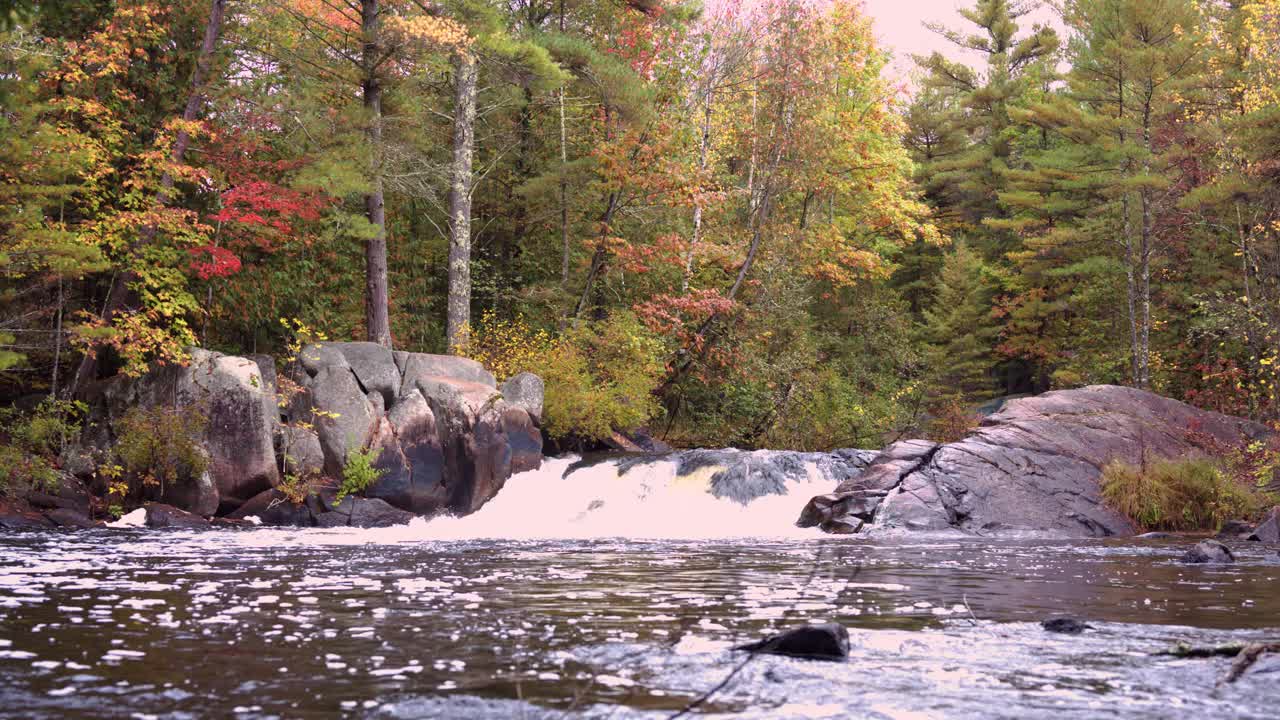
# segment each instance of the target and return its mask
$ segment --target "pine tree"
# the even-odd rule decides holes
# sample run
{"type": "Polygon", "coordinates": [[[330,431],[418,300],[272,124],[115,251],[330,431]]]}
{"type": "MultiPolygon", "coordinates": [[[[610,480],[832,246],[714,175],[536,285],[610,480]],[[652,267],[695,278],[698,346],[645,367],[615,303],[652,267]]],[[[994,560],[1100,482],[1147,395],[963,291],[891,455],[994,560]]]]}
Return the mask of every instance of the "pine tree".
{"type": "MultiPolygon", "coordinates": [[[[1036,25],[1028,35],[1018,36],[1018,19],[1029,13],[1031,5],[1005,0],[978,0],[974,6],[960,11],[961,15],[975,26],[976,32],[969,33],[930,23],[929,28],[961,49],[982,54],[986,66],[979,71],[935,53],[915,60],[926,73],[925,83],[938,99],[952,105],[947,124],[968,137],[968,146],[959,152],[951,152],[929,163],[925,169],[932,186],[947,185],[942,212],[980,230],[985,219],[1005,216],[997,197],[1006,187],[1006,172],[1019,164],[1012,143],[1010,109],[1020,103],[1029,86],[1029,72],[1039,64],[1049,62],[1060,44],[1054,29],[1036,25]]],[[[1008,233],[979,231],[972,236],[976,247],[989,261],[1003,261],[1003,254],[1016,247],[1016,238],[1008,233]]]]}
{"type": "Polygon", "coordinates": [[[991,371],[995,359],[992,350],[997,332],[991,316],[993,294],[988,271],[980,256],[962,240],[957,240],[951,252],[946,256],[939,277],[933,306],[924,313],[924,335],[929,348],[926,357],[928,372],[927,395],[933,404],[981,401],[995,394],[991,371]]]}

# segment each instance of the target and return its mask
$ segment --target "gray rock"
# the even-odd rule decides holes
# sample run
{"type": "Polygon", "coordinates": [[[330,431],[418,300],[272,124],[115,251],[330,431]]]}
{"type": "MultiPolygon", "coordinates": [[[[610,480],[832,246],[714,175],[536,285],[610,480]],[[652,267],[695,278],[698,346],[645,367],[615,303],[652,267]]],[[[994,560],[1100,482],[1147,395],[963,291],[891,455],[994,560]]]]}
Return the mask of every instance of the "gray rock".
{"type": "Polygon", "coordinates": [[[206,518],[184,511],[172,506],[160,503],[151,503],[146,506],[146,527],[156,529],[201,529],[208,528],[210,524],[206,518]]]}
{"type": "Polygon", "coordinates": [[[1214,540],[1205,540],[1197,544],[1181,557],[1181,562],[1191,564],[1227,564],[1235,562],[1234,554],[1223,544],[1214,540]]]}
{"type": "Polygon", "coordinates": [[[376,393],[382,396],[385,406],[391,405],[399,394],[402,378],[390,349],[373,342],[324,343],[324,345],[338,350],[355,376],[361,387],[367,393],[376,393]]]}
{"type": "Polygon", "coordinates": [[[93,450],[76,443],[70,443],[60,452],[58,460],[59,466],[66,472],[82,480],[88,480],[94,476],[98,468],[98,463],[93,450]]]}
{"type": "Polygon", "coordinates": [[[1254,525],[1244,520],[1237,519],[1226,521],[1215,536],[1219,539],[1239,539],[1244,537],[1253,532],[1254,525]]]}
{"type": "Polygon", "coordinates": [[[339,343],[325,343],[308,344],[300,350],[297,357],[300,364],[308,376],[315,377],[324,368],[351,369],[344,355],[339,347],[339,343]]]}
{"type": "Polygon", "coordinates": [[[318,435],[312,430],[292,425],[286,425],[282,430],[282,443],[281,452],[286,466],[289,471],[301,477],[305,477],[321,474],[324,470],[324,453],[318,435]]]}
{"type": "Polygon", "coordinates": [[[524,372],[512,377],[503,383],[500,389],[503,398],[510,405],[524,409],[531,419],[536,423],[541,424],[545,390],[543,380],[532,373],[524,372]]]}
{"type": "Polygon", "coordinates": [[[1280,543],[1280,506],[1272,510],[1261,523],[1246,536],[1245,540],[1269,543],[1280,543]]]}
{"type": "MultiPolygon", "coordinates": [[[[1138,464],[1144,457],[1180,457],[1208,451],[1210,445],[1231,446],[1267,435],[1268,429],[1253,422],[1205,411],[1144,391],[1116,386],[1094,386],[1008,401],[963,440],[942,446],[915,440],[890,446],[865,471],[836,488],[836,497],[862,489],[887,492],[864,531],[956,531],[977,535],[1029,532],[1069,537],[1133,536],[1137,526],[1103,502],[1099,483],[1103,466],[1114,460],[1138,464]]],[[[823,498],[801,514],[806,522],[833,520],[841,507],[835,498],[823,498]]]]}
{"type": "Polygon", "coordinates": [[[46,513],[47,518],[55,525],[62,528],[86,529],[104,526],[104,522],[91,520],[87,515],[76,510],[68,508],[59,508],[46,513]]]}
{"type": "Polygon", "coordinates": [[[471,359],[454,356],[417,353],[406,353],[402,358],[401,374],[403,379],[400,394],[404,394],[413,387],[421,387],[420,383],[427,378],[431,378],[474,383],[496,389],[496,382],[493,376],[479,363],[471,359]]]}
{"type": "Polygon", "coordinates": [[[230,520],[237,521],[256,516],[262,524],[268,526],[284,526],[307,527],[314,525],[315,521],[310,507],[306,504],[293,504],[279,490],[270,489],[252,498],[226,517],[230,520]]]}
{"type": "MultiPolygon", "coordinates": [[[[278,482],[274,445],[279,416],[276,401],[254,360],[197,349],[192,349],[188,365],[159,366],[137,379],[118,377],[100,386],[98,394],[90,398],[92,426],[109,428],[132,407],[196,407],[207,419],[202,436],[194,439],[208,456],[208,475],[165,487],[160,499],[199,514],[210,514],[220,508],[230,509],[278,482]]],[[[89,431],[98,443],[110,443],[111,434],[89,431]]]]}
{"type": "Polygon", "coordinates": [[[324,527],[341,527],[346,526],[362,528],[379,528],[406,524],[417,516],[413,513],[395,508],[384,501],[379,499],[349,497],[334,505],[332,511],[316,517],[317,525],[324,527]]]}
{"type": "Polygon", "coordinates": [[[27,530],[46,529],[54,527],[54,523],[42,514],[7,503],[0,498],[0,528],[12,530],[27,530]]]}
{"type": "Polygon", "coordinates": [[[372,446],[380,449],[375,465],[383,474],[365,493],[367,497],[384,500],[393,506],[422,515],[431,515],[447,509],[450,491],[445,481],[446,465],[434,414],[419,390],[415,389],[393,406],[389,416],[378,425],[372,446]]]}
{"type": "MultiPolygon", "coordinates": [[[[529,375],[510,387],[522,399],[519,404],[505,400],[491,375],[477,362],[464,358],[391,351],[369,343],[324,343],[304,349],[306,403],[290,411],[290,416],[315,423],[326,475],[339,478],[350,450],[361,446],[376,450],[375,465],[383,474],[366,492],[367,499],[383,501],[399,509],[426,516],[444,512],[462,515],[474,512],[498,492],[512,473],[533,469],[541,465],[542,435],[525,404],[540,404],[540,380],[529,375]]],[[[339,517],[317,517],[317,522],[342,525],[348,522],[339,517]]]]}
{"type": "Polygon", "coordinates": [[[830,623],[829,624],[809,625],[792,629],[757,642],[736,647],[735,649],[755,653],[770,654],[809,659],[836,661],[847,659],[849,652],[850,644],[847,630],[841,625],[830,623]]]}
{"type": "Polygon", "coordinates": [[[315,416],[314,424],[325,459],[324,466],[325,473],[332,478],[341,478],[349,450],[365,447],[375,422],[373,410],[350,369],[344,366],[321,367],[307,387],[312,408],[319,411],[315,416]]]}

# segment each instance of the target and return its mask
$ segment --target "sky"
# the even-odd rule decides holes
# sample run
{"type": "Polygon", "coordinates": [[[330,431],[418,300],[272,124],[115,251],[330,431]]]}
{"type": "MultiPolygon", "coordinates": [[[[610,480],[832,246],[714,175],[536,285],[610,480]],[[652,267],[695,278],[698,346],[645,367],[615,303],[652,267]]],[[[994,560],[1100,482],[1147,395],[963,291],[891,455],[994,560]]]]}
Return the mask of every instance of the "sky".
{"type": "MultiPolygon", "coordinates": [[[[924,21],[939,22],[951,28],[967,30],[974,27],[958,14],[957,9],[973,5],[972,0],[864,0],[867,12],[874,20],[877,35],[884,45],[893,51],[895,58],[892,68],[896,75],[905,76],[912,70],[911,54],[927,55],[936,50],[953,59],[971,62],[978,60],[976,53],[964,54],[949,43],[923,26],[924,21]]],[[[1043,6],[1020,20],[1020,34],[1025,33],[1034,23],[1056,24],[1053,12],[1043,6]]]]}

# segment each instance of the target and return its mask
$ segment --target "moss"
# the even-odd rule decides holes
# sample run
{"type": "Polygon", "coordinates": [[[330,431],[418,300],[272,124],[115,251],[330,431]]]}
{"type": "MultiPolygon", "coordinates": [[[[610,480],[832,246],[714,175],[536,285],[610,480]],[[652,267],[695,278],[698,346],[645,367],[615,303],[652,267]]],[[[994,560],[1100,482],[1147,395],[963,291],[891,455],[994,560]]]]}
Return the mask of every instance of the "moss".
{"type": "Polygon", "coordinates": [[[1103,496],[1109,505],[1129,517],[1145,529],[1175,531],[1216,530],[1228,519],[1256,515],[1268,504],[1269,498],[1255,488],[1247,487],[1235,481],[1215,462],[1205,457],[1179,460],[1160,460],[1141,466],[1115,462],[1104,468],[1102,483],[1103,496]]]}

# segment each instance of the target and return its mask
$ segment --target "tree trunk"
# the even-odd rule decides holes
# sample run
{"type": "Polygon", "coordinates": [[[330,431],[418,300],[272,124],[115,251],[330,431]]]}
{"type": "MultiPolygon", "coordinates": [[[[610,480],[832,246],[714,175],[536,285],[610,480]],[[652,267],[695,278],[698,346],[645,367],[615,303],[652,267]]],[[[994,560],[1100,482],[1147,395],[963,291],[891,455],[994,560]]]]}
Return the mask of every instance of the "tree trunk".
{"type": "MultiPolygon", "coordinates": [[[[182,119],[187,122],[195,121],[205,103],[204,89],[208,79],[225,14],[225,0],[212,0],[196,64],[191,81],[191,91],[183,110],[182,119]]],[[[125,306],[131,292],[130,286],[137,278],[131,271],[125,270],[113,277],[101,318],[109,325],[116,314],[125,306]]],[[[68,395],[74,396],[98,373],[98,362],[96,353],[88,352],[82,359],[68,388],[68,395]]],[[[184,129],[177,133],[171,153],[171,160],[175,165],[182,163],[191,140],[189,133],[184,129]]],[[[156,204],[162,206],[168,204],[174,183],[172,173],[166,170],[161,176],[160,183],[161,188],[156,197],[156,204]]],[[[148,245],[154,238],[157,229],[153,226],[143,227],[136,245],[148,245]]]]}
{"type": "Polygon", "coordinates": [[[465,50],[460,50],[455,57],[455,107],[452,163],[448,203],[450,235],[448,265],[448,290],[446,331],[448,352],[459,353],[469,346],[471,286],[470,270],[471,248],[470,216],[471,212],[472,169],[477,95],[477,66],[475,57],[465,50]]]}
{"type": "MultiPolygon", "coordinates": [[[[1150,389],[1150,346],[1151,312],[1150,271],[1152,257],[1154,253],[1153,218],[1151,191],[1145,188],[1139,192],[1141,206],[1140,285],[1141,314],[1140,341],[1140,364],[1141,374],[1138,386],[1143,389],[1150,389]]],[[[1142,167],[1144,178],[1149,178],[1151,173],[1152,142],[1151,137],[1151,119],[1152,113],[1151,100],[1154,90],[1148,79],[1142,117],[1142,137],[1144,158],[1142,167]]]]}
{"type": "Polygon", "coordinates": [[[570,260],[571,251],[568,222],[567,179],[565,175],[567,168],[568,157],[567,152],[567,134],[565,112],[565,91],[563,85],[559,91],[558,99],[559,103],[560,157],[561,163],[559,189],[560,215],[560,225],[562,248],[561,287],[567,286],[569,278],[570,260]]]}
{"type": "Polygon", "coordinates": [[[362,92],[364,105],[369,114],[369,128],[368,133],[372,155],[371,192],[365,196],[366,218],[373,227],[373,236],[366,241],[366,336],[368,341],[391,348],[392,342],[389,320],[389,303],[386,229],[381,157],[382,141],[382,90],[377,66],[381,50],[379,32],[379,0],[361,0],[361,11],[363,38],[362,61],[364,73],[362,92]]]}
{"type": "MultiPolygon", "coordinates": [[[[694,255],[700,240],[703,217],[703,204],[700,194],[695,203],[693,219],[692,237],[684,259],[684,268],[681,287],[681,294],[687,294],[693,270],[694,255]]],[[[704,97],[703,119],[700,137],[698,170],[700,179],[705,173],[708,160],[712,113],[713,90],[709,88],[704,97]]]]}
{"type": "Polygon", "coordinates": [[[1127,303],[1131,354],[1130,363],[1131,378],[1135,386],[1141,387],[1141,372],[1138,311],[1137,256],[1132,230],[1130,202],[1128,194],[1122,197],[1121,207],[1122,217],[1122,232],[1124,240],[1127,289],[1127,303]]]}

